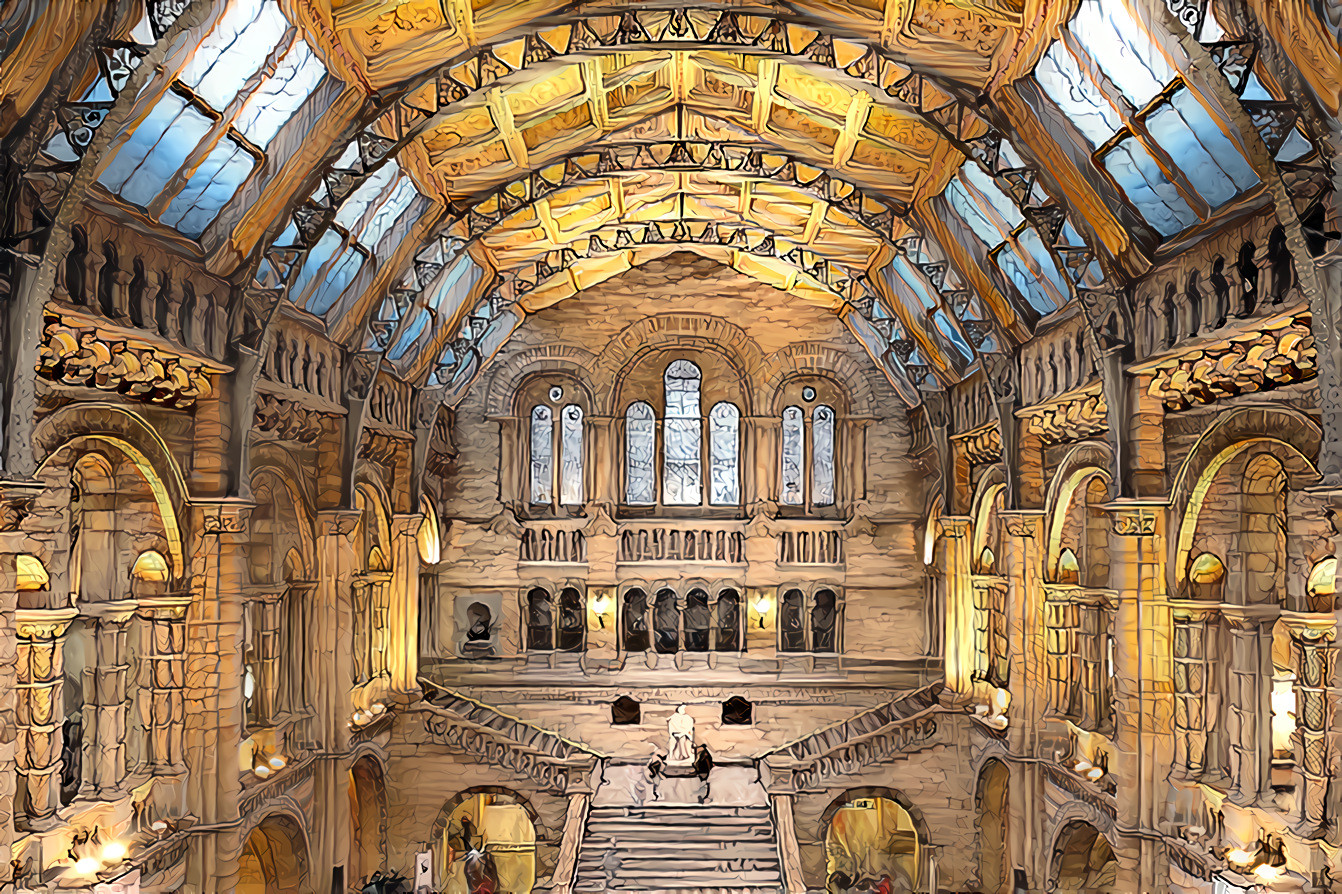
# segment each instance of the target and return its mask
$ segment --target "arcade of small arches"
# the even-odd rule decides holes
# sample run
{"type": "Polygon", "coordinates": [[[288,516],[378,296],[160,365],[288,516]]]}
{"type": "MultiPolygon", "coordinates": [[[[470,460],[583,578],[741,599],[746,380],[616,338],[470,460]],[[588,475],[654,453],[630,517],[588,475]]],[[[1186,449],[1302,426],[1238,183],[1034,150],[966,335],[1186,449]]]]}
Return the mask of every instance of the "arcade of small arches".
{"type": "Polygon", "coordinates": [[[921,0],[559,3],[548,0],[12,0],[0,15],[0,888],[17,892],[575,894],[604,890],[746,894],[1342,893],[1342,774],[1337,567],[1342,499],[1342,17],[1322,0],[921,0]]]}

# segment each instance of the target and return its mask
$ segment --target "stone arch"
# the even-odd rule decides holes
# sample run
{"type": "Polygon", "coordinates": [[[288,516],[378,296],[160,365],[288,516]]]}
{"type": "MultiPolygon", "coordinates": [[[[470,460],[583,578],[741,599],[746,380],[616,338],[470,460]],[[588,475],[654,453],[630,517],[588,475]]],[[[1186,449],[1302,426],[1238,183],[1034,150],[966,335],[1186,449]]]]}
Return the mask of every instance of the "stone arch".
{"type": "Polygon", "coordinates": [[[925,849],[929,841],[927,832],[928,826],[922,812],[901,792],[892,788],[876,786],[865,786],[846,790],[833,799],[821,815],[816,833],[816,841],[827,842],[826,850],[835,819],[843,808],[857,801],[868,799],[882,799],[897,805],[910,820],[915,840],[910,883],[916,891],[922,880],[920,876],[924,873],[925,849]]]}
{"type": "Polygon", "coordinates": [[[101,404],[76,404],[65,407],[43,420],[34,435],[41,460],[36,471],[39,475],[56,461],[58,454],[67,449],[76,455],[96,446],[115,451],[133,466],[148,488],[162,523],[173,573],[177,577],[186,572],[181,515],[190,503],[183,473],[161,437],[139,415],[124,409],[101,404]]]}
{"type": "Polygon", "coordinates": [[[788,346],[768,357],[759,386],[759,407],[768,406],[768,396],[781,390],[789,380],[805,376],[816,376],[828,378],[843,383],[842,390],[850,399],[849,411],[859,411],[868,415],[879,415],[880,376],[870,363],[863,363],[849,353],[837,349],[830,345],[816,342],[803,342],[788,346]]]}
{"type": "Polygon", "coordinates": [[[1012,882],[1009,811],[1010,774],[1005,763],[995,756],[985,761],[979,770],[975,795],[978,830],[978,869],[980,890],[987,894],[1002,894],[1009,890],[1012,882]]]}
{"type": "Polygon", "coordinates": [[[513,395],[533,376],[548,373],[560,373],[574,377],[591,396],[595,383],[588,380],[596,361],[596,355],[584,348],[560,344],[535,347],[512,355],[491,370],[485,393],[485,408],[489,415],[510,415],[513,411],[513,395]]]}
{"type": "Polygon", "coordinates": [[[989,546],[988,540],[989,528],[995,524],[994,515],[1006,491],[1005,476],[1000,466],[994,466],[985,473],[978,484],[971,506],[971,547],[970,560],[972,565],[978,567],[983,550],[989,546]]]}
{"type": "MultiPolygon", "coordinates": [[[[500,800],[485,806],[504,806],[521,808],[530,826],[530,869],[532,883],[553,870],[551,854],[542,858],[542,850],[550,851],[553,841],[538,812],[525,796],[510,788],[493,785],[472,787],[462,791],[445,803],[432,825],[429,840],[435,856],[435,876],[446,880],[452,867],[445,858],[444,849],[449,847],[453,833],[463,835],[468,831],[465,821],[470,815],[468,804],[472,799],[493,797],[500,800]],[[451,822],[459,808],[465,810],[461,824],[455,830],[451,822]]],[[[502,876],[506,869],[500,856],[496,865],[502,876]]],[[[471,825],[484,818],[484,807],[471,825]]],[[[473,827],[474,834],[478,835],[481,830],[473,827]]]]}
{"type": "Polygon", "coordinates": [[[354,761],[349,770],[349,796],[351,816],[351,833],[347,880],[356,885],[361,885],[385,864],[388,839],[388,808],[384,769],[381,759],[374,753],[367,751],[354,761]]]}
{"type": "Polygon", "coordinates": [[[238,861],[238,883],[235,889],[240,894],[290,894],[315,890],[311,869],[308,835],[298,815],[287,809],[279,809],[264,815],[248,830],[238,861]]]}
{"type": "Polygon", "coordinates": [[[1181,465],[1171,489],[1169,517],[1171,524],[1178,524],[1177,537],[1172,538],[1171,564],[1174,572],[1174,592],[1181,592],[1186,582],[1190,554],[1203,502],[1212,483],[1222,467],[1242,452],[1255,446],[1269,448],[1284,465],[1291,490],[1301,489],[1317,480],[1319,474],[1313,458],[1318,455],[1322,433],[1318,425],[1302,413],[1286,407],[1243,407],[1224,413],[1199,439],[1181,465]]]}
{"type": "Polygon", "coordinates": [[[1049,890],[1063,894],[1068,891],[1080,894],[1118,894],[1116,874],[1118,865],[1113,847],[1106,835],[1089,821],[1075,819],[1059,827],[1050,852],[1049,877],[1049,890]]]}
{"type": "MultiPolygon", "coordinates": [[[[267,481],[271,488],[279,488],[284,491],[294,512],[295,531],[298,543],[298,555],[301,567],[310,573],[316,566],[316,548],[312,507],[299,470],[287,462],[284,466],[261,465],[252,468],[249,479],[249,488],[255,493],[259,482],[267,481]]],[[[285,560],[289,556],[286,550],[285,560]]]]}
{"type": "MultiPolygon", "coordinates": [[[[1079,822],[1093,827],[1106,837],[1110,836],[1114,830],[1114,819],[1091,804],[1077,800],[1069,800],[1058,810],[1046,818],[1043,840],[1048,842],[1049,849],[1046,853],[1053,854],[1066,827],[1079,822]]],[[[1053,868],[1050,864],[1050,874],[1053,868]]]]}
{"type": "MultiPolygon", "coordinates": [[[[1107,495],[1112,495],[1112,479],[1110,474],[1112,451],[1106,446],[1095,444],[1082,444],[1072,449],[1063,460],[1050,483],[1045,502],[1045,515],[1047,527],[1047,547],[1042,557],[1044,563],[1043,572],[1046,579],[1052,579],[1064,546],[1065,529],[1076,500],[1086,500],[1082,510],[1087,513],[1092,502],[1091,491],[1097,480],[1102,481],[1107,495]]],[[[1089,566],[1088,548],[1094,544],[1079,541],[1069,547],[1075,552],[1080,552],[1089,566]]],[[[1086,518],[1085,533],[1089,537],[1091,519],[1086,518]]]]}
{"type": "MultiPolygon", "coordinates": [[[[591,372],[591,384],[604,401],[602,411],[609,415],[619,415],[621,408],[617,406],[626,376],[639,360],[652,353],[672,349],[711,350],[722,355],[739,376],[744,393],[754,402],[754,383],[759,381],[766,362],[762,350],[742,328],[722,318],[704,314],[670,313],[646,317],[628,326],[606,344],[594,362],[591,372]]],[[[753,407],[741,407],[742,415],[754,413],[753,407]]]]}
{"type": "Polygon", "coordinates": [[[538,840],[545,837],[546,829],[540,814],[525,796],[512,789],[502,786],[486,785],[471,787],[463,790],[448,800],[440,810],[431,828],[431,840],[436,840],[445,831],[454,810],[469,799],[478,795],[489,794],[506,796],[512,799],[525,810],[535,827],[538,840]]]}

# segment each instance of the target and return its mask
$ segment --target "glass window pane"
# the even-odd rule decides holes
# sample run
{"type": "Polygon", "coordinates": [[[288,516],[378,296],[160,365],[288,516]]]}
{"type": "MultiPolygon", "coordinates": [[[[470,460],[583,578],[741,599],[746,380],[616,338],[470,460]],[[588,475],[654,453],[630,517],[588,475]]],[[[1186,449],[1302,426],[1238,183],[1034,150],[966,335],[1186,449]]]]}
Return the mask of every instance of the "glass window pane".
{"type": "Polygon", "coordinates": [[[1117,112],[1090,78],[1082,72],[1076,60],[1061,41],[1056,41],[1037,65],[1034,75],[1041,87],[1093,146],[1103,145],[1122,125],[1122,121],[1117,112]]]}
{"type": "Polygon", "coordinates": [[[652,406],[640,402],[631,405],[626,412],[626,503],[633,505],[651,505],[656,502],[654,473],[655,433],[655,421],[652,406]]]}
{"type": "Polygon", "coordinates": [[[354,231],[364,214],[398,176],[400,172],[395,160],[388,162],[374,172],[350,195],[346,199],[334,217],[336,223],[347,230],[354,231]]]}
{"type": "Polygon", "coordinates": [[[989,219],[957,178],[952,180],[947,186],[944,194],[952,209],[971,230],[989,247],[995,247],[1003,241],[1004,235],[1000,227],[989,219]]]}
{"type": "Polygon", "coordinates": [[[804,427],[802,410],[795,406],[784,409],[782,417],[781,460],[781,482],[779,500],[784,505],[802,505],[804,501],[802,474],[803,464],[803,445],[804,427]]]}
{"type": "Polygon", "coordinates": [[[278,131],[302,105],[325,76],[326,70],[304,41],[298,40],[283,58],[274,75],[264,81],[248,99],[244,105],[235,124],[238,130],[259,147],[265,148],[278,131]]]}
{"type": "Polygon", "coordinates": [[[1129,137],[1119,143],[1100,160],[1100,165],[1109,172],[1147,222],[1163,236],[1171,236],[1198,222],[1196,214],[1166,177],[1148,151],[1135,138],[1129,137]]]}
{"type": "Polygon", "coordinates": [[[1024,221],[1024,217],[1013,200],[1002,191],[988,174],[983,171],[976,163],[970,162],[961,167],[961,174],[973,188],[979,192],[1001,218],[1005,220],[1009,229],[1014,229],[1024,221]]]}
{"type": "Polygon", "coordinates": [[[812,424],[812,503],[817,506],[829,506],[835,503],[835,478],[834,455],[835,422],[834,411],[829,407],[821,404],[814,412],[812,424]]]}
{"type": "Polygon", "coordinates": [[[739,475],[739,410],[732,404],[724,402],[715,405],[710,414],[710,504],[715,505],[734,505],[740,502],[739,475]]]}
{"type": "Polygon", "coordinates": [[[560,502],[564,505],[581,505],[583,500],[583,410],[574,404],[563,408],[561,426],[561,487],[560,502]]]}
{"type": "Polygon", "coordinates": [[[326,263],[332,259],[342,247],[343,239],[341,234],[332,230],[327,230],[308,254],[294,279],[293,285],[289,294],[290,300],[300,305],[305,292],[326,263]]]}
{"type": "MultiPolygon", "coordinates": [[[[907,257],[899,256],[890,265],[910,291],[914,294],[922,305],[921,310],[930,310],[939,305],[938,297],[933,294],[929,286],[919,272],[915,270],[907,257]]],[[[897,294],[902,292],[891,283],[897,294]]],[[[910,307],[912,311],[919,312],[920,308],[910,307]]]]}
{"type": "Polygon", "coordinates": [[[1155,42],[1133,18],[1123,0],[1084,0],[1068,29],[1085,48],[1094,61],[1135,107],[1140,108],[1148,103],[1176,77],[1176,72],[1155,42]]]}
{"type": "Polygon", "coordinates": [[[366,257],[350,245],[337,263],[306,305],[306,309],[318,315],[324,315],[332,309],[359,272],[366,257]]]}
{"type": "Polygon", "coordinates": [[[1146,118],[1147,125],[1156,141],[1171,157],[1210,206],[1216,209],[1242,192],[1257,185],[1259,180],[1233,141],[1225,134],[1198,100],[1184,88],[1174,94],[1169,105],[1162,105],[1146,118]]]}
{"type": "Polygon", "coordinates": [[[390,360],[398,363],[407,353],[427,327],[430,320],[430,314],[425,308],[420,308],[416,313],[415,319],[406,327],[388,355],[390,360]]]}
{"type": "Polygon", "coordinates": [[[120,147],[99,176],[99,182],[112,192],[119,193],[126,182],[153,148],[168,132],[170,126],[187,106],[187,101],[176,93],[168,92],[159,101],[146,117],[120,147]]]}
{"type": "Polygon", "coordinates": [[[1014,245],[1008,243],[995,254],[995,260],[998,266],[1013,284],[1018,292],[1035,312],[1042,316],[1051,313],[1057,309],[1057,305],[1024,259],[1018,254],[1014,245]]]}
{"type": "Polygon", "coordinates": [[[232,139],[227,137],[215,147],[198,168],[181,192],[175,197],[161,218],[162,222],[174,227],[191,238],[198,238],[250,174],[255,165],[255,158],[232,139]]]}
{"type": "Polygon", "coordinates": [[[401,176],[393,189],[388,192],[368,219],[367,224],[358,231],[355,238],[366,247],[374,250],[384,234],[410,205],[418,194],[417,189],[409,176],[401,176]]]}
{"type": "MultiPolygon", "coordinates": [[[[146,209],[179,170],[191,151],[200,144],[212,126],[213,121],[193,107],[186,105],[165,128],[140,163],[117,190],[124,199],[146,209]]],[[[173,106],[183,102],[180,98],[174,97],[173,106]]],[[[150,123],[147,118],[142,127],[150,123]]]]}
{"type": "Polygon", "coordinates": [[[1024,252],[1028,255],[1037,271],[1055,291],[1054,301],[1059,304],[1064,303],[1068,300],[1069,294],[1067,281],[1059,270],[1037,230],[1032,227],[1021,231],[1017,241],[1024,252]]]}
{"type": "Polygon", "coordinates": [[[665,393],[663,492],[665,503],[669,505],[698,505],[701,501],[701,456],[700,373],[698,367],[688,361],[678,360],[669,365],[664,377],[665,393]]]}
{"type": "Polygon", "coordinates": [[[223,110],[233,99],[248,79],[255,74],[273,51],[288,28],[288,23],[274,0],[234,0],[217,25],[188,62],[179,79],[192,88],[196,95],[217,111],[223,110]]]}
{"type": "Polygon", "coordinates": [[[534,408],[531,414],[530,427],[530,478],[529,491],[531,503],[548,505],[552,499],[553,463],[553,421],[550,407],[541,405],[534,408]]]}
{"type": "Polygon", "coordinates": [[[963,360],[968,360],[972,354],[972,349],[966,340],[942,309],[933,313],[933,320],[937,329],[950,344],[963,360]]]}

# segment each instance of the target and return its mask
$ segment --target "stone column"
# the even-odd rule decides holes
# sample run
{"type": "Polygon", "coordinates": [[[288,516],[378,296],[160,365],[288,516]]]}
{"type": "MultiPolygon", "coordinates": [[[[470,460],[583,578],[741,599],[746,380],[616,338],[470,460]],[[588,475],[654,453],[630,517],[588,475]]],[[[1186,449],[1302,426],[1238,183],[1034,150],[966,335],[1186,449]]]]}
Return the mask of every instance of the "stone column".
{"type": "MultiPolygon", "coordinates": [[[[1116,595],[1114,624],[1114,733],[1110,774],[1117,787],[1118,827],[1138,832],[1155,829],[1163,811],[1164,797],[1159,791],[1172,759],[1172,698],[1169,666],[1172,649],[1170,636],[1171,618],[1165,591],[1164,506],[1123,499],[1106,507],[1113,519],[1110,539],[1111,579],[1116,595]]],[[[1168,866],[1152,837],[1120,835],[1113,845],[1119,864],[1117,889],[1136,891],[1165,890],[1168,866]]]]}
{"type": "Polygon", "coordinates": [[[947,688],[957,695],[966,696],[972,692],[976,659],[974,649],[974,589],[970,556],[972,520],[967,517],[944,516],[939,520],[943,530],[941,555],[945,577],[945,660],[947,688]]]}
{"type": "MultiPolygon", "coordinates": [[[[184,753],[189,772],[185,789],[187,808],[203,825],[228,824],[238,819],[241,784],[238,762],[243,730],[244,672],[244,598],[250,577],[247,560],[250,502],[228,498],[196,502],[193,507],[190,567],[192,599],[186,618],[185,700],[192,706],[185,716],[184,753]]],[[[199,848],[193,848],[187,866],[187,888],[199,890],[229,890],[235,885],[237,864],[223,855],[231,852],[225,840],[207,838],[199,848]]]]}
{"type": "Polygon", "coordinates": [[[418,627],[420,563],[417,535],[424,518],[421,513],[393,516],[391,528],[392,574],[389,592],[389,634],[386,654],[387,668],[394,699],[406,702],[413,701],[420,691],[418,684],[418,627]]]}
{"type": "Polygon", "coordinates": [[[17,685],[20,696],[17,714],[19,740],[16,761],[20,789],[26,791],[26,826],[37,831],[56,824],[55,815],[60,806],[60,774],[62,765],[63,669],[62,643],[71,623],[78,614],[74,608],[57,609],[19,609],[14,612],[17,637],[17,685]]]}
{"type": "Polygon", "coordinates": [[[1279,613],[1277,605],[1236,606],[1226,605],[1222,610],[1229,636],[1229,687],[1225,701],[1229,711],[1228,735],[1231,775],[1229,797],[1233,803],[1244,805],[1271,803],[1271,678],[1272,628],[1279,613]]]}
{"type": "MultiPolygon", "coordinates": [[[[6,501],[0,491],[0,767],[15,768],[10,772],[0,772],[0,853],[8,853],[13,842],[15,812],[23,810],[22,803],[16,804],[15,792],[18,779],[17,753],[21,742],[17,709],[28,696],[17,688],[17,641],[15,617],[18,602],[17,581],[17,557],[22,551],[24,535],[14,530],[30,505],[26,497],[21,506],[23,513],[16,512],[16,503],[6,501]]],[[[11,873],[8,861],[0,861],[0,886],[9,881],[11,873]]]]}
{"type": "Polygon", "coordinates": [[[152,597],[139,600],[139,612],[146,625],[140,659],[137,693],[140,705],[140,715],[146,731],[145,759],[152,774],[157,776],[181,774],[185,769],[183,745],[186,633],[186,614],[191,602],[189,597],[152,597]]]}
{"type": "Polygon", "coordinates": [[[91,795],[98,800],[115,800],[121,793],[121,784],[127,771],[127,678],[131,668],[127,648],[127,626],[136,609],[136,602],[122,601],[84,604],[82,613],[92,621],[93,659],[86,711],[92,713],[91,729],[86,731],[88,760],[86,766],[86,776],[91,784],[91,795]],[[87,742],[90,732],[93,741],[87,742]]]}
{"type": "Polygon", "coordinates": [[[1332,756],[1328,735],[1333,722],[1328,688],[1336,660],[1336,619],[1334,614],[1283,613],[1282,618],[1290,631],[1295,668],[1296,724],[1294,739],[1296,802],[1298,806],[1298,830],[1308,836],[1321,835],[1330,819],[1328,800],[1329,772],[1332,756]]]}
{"type": "Polygon", "coordinates": [[[354,510],[326,510],[318,513],[317,524],[318,583],[312,607],[314,636],[310,651],[310,673],[316,722],[314,731],[324,751],[345,751],[349,742],[349,721],[353,712],[350,692],[354,677],[353,658],[348,642],[353,623],[352,587],[358,563],[353,537],[360,515],[354,510]]]}
{"type": "Polygon", "coordinates": [[[747,458],[742,464],[742,492],[744,505],[748,506],[763,501],[776,500],[779,419],[768,416],[750,416],[742,418],[746,451],[742,455],[747,458]]]}
{"type": "Polygon", "coordinates": [[[586,445],[588,478],[586,486],[588,500],[616,506],[621,500],[622,439],[619,434],[621,420],[615,417],[591,415],[587,417],[590,437],[586,445]]]}
{"type": "Polygon", "coordinates": [[[1215,721],[1208,716],[1211,674],[1219,657],[1214,652],[1215,632],[1219,623],[1218,606],[1180,600],[1175,602],[1172,609],[1172,675],[1174,699],[1174,757],[1171,775],[1191,781],[1199,780],[1208,771],[1208,732],[1215,721]]]}

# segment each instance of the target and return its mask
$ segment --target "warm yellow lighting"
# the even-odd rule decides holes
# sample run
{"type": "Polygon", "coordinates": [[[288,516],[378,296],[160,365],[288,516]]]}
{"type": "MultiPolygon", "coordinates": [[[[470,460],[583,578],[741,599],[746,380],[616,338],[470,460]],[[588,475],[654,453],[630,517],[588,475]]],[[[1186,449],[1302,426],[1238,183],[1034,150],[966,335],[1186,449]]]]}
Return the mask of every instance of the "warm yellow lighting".
{"type": "Polygon", "coordinates": [[[1277,754],[1290,754],[1294,748],[1292,740],[1296,727],[1297,698],[1293,685],[1294,677],[1289,675],[1274,676],[1272,681],[1271,700],[1271,735],[1273,752],[1277,754]]]}
{"type": "Polygon", "coordinates": [[[1093,765],[1088,761],[1083,759],[1083,760],[1077,762],[1074,767],[1075,771],[1079,774],[1084,774],[1093,768],[1093,765]]]}
{"type": "Polygon", "coordinates": [[[135,579],[147,582],[163,583],[169,581],[169,569],[167,561],[162,554],[154,550],[147,550],[139,555],[132,567],[131,574],[135,579]]]}
{"type": "Polygon", "coordinates": [[[386,705],[380,702],[375,702],[371,707],[372,712],[376,714],[382,714],[386,709],[386,705]]]}
{"type": "Polygon", "coordinates": [[[287,761],[285,757],[281,755],[274,755],[267,762],[269,767],[273,770],[277,771],[284,768],[287,764],[287,761]]]}
{"type": "Polygon", "coordinates": [[[422,501],[421,508],[426,510],[425,516],[416,533],[416,541],[421,560],[427,565],[437,565],[441,559],[441,545],[437,518],[427,501],[422,501]]]}
{"type": "Polygon", "coordinates": [[[265,778],[272,774],[270,767],[264,764],[260,764],[255,767],[253,771],[255,775],[261,778],[265,778]]]}
{"type": "Polygon", "coordinates": [[[92,857],[84,857],[77,860],[73,865],[74,871],[80,874],[87,875],[91,875],[97,872],[101,867],[100,861],[92,857]]]}
{"type": "Polygon", "coordinates": [[[43,564],[36,556],[21,554],[16,557],[17,574],[16,587],[19,592],[46,590],[49,585],[49,575],[43,564]]]}
{"type": "Polygon", "coordinates": [[[161,833],[167,831],[168,825],[165,821],[157,820],[150,825],[151,830],[157,833],[161,833]]]}
{"type": "Polygon", "coordinates": [[[998,714],[1005,714],[1010,704],[1010,694],[1008,690],[998,688],[994,691],[993,698],[993,706],[998,714]]]}
{"type": "Polygon", "coordinates": [[[1209,553],[1202,553],[1193,562],[1189,572],[1189,579],[1193,582],[1199,584],[1211,584],[1220,581],[1225,575],[1225,566],[1218,557],[1209,553]]]}
{"type": "Polygon", "coordinates": [[[608,613],[611,601],[608,595],[603,593],[597,596],[593,601],[593,611],[598,615],[604,615],[608,613]]]}
{"type": "Polygon", "coordinates": [[[1284,870],[1280,867],[1265,863],[1258,866],[1253,872],[1259,881],[1270,883],[1279,880],[1284,874],[1284,870]]]}
{"type": "Polygon", "coordinates": [[[1085,774],[1090,781],[1098,781],[1105,773],[1104,768],[1092,766],[1085,774]]]}
{"type": "Polygon", "coordinates": [[[101,856],[104,863],[117,863],[123,860],[126,856],[128,851],[126,847],[123,843],[116,841],[112,841],[105,845],[102,851],[101,856]]]}
{"type": "Polygon", "coordinates": [[[1228,863],[1238,866],[1246,866],[1252,862],[1254,858],[1254,854],[1243,849],[1239,848],[1234,848],[1227,851],[1225,857],[1228,863]]]}

